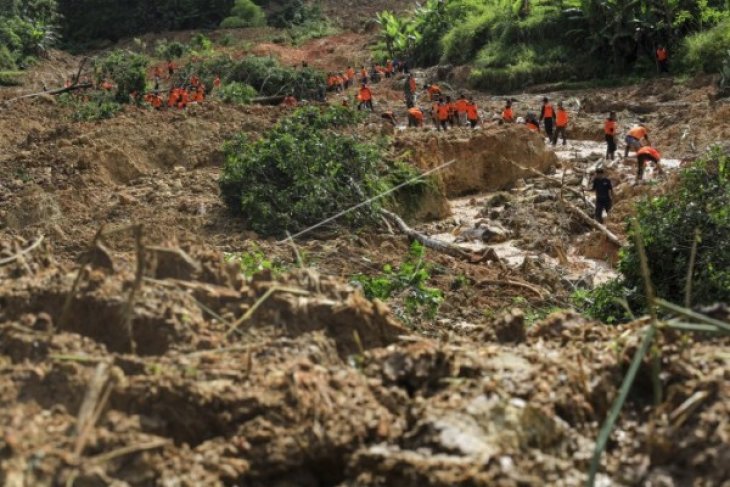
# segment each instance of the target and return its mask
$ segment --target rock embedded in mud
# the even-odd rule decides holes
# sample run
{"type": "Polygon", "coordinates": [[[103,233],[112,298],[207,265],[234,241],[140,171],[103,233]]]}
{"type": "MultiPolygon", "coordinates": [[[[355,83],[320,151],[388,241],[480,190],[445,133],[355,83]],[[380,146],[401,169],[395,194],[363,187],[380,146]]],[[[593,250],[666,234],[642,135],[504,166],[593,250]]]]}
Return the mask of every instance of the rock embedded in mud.
{"type": "Polygon", "coordinates": [[[526,339],[526,328],[524,312],[518,308],[514,308],[501,315],[485,328],[484,339],[491,341],[496,341],[502,343],[523,343],[526,339]]]}

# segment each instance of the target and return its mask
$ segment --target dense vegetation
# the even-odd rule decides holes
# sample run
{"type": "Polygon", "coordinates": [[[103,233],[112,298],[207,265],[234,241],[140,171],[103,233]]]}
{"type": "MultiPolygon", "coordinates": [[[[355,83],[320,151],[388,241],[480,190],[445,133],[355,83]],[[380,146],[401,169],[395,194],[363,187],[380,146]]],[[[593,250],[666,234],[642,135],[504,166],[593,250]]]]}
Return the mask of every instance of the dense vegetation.
{"type": "Polygon", "coordinates": [[[717,73],[730,45],[730,11],[727,0],[554,0],[486,0],[454,0],[447,2],[429,0],[405,17],[398,17],[388,12],[380,13],[381,40],[376,53],[381,57],[404,57],[419,65],[474,63],[471,82],[478,87],[506,91],[532,83],[592,78],[656,71],[654,52],[658,45],[668,45],[675,67],[690,71],[702,70],[717,73]]]}
{"type": "MultiPolygon", "coordinates": [[[[371,197],[383,188],[378,169],[380,158],[379,148],[375,144],[360,140],[357,136],[337,133],[332,128],[352,125],[359,117],[357,112],[341,107],[331,107],[323,111],[316,108],[303,108],[281,121],[260,139],[253,142],[243,133],[225,145],[226,161],[220,183],[224,199],[233,212],[244,217],[251,228],[263,235],[283,236],[286,231],[295,232],[325,219],[362,201],[363,195],[371,197]]],[[[376,206],[362,207],[345,215],[341,221],[354,226],[360,225],[371,219],[376,206]]]]}
{"type": "Polygon", "coordinates": [[[57,13],[55,0],[0,0],[0,71],[9,71],[25,67],[37,56],[42,56],[57,38],[57,25],[59,18],[57,13]]]}
{"type": "MultiPolygon", "coordinates": [[[[682,172],[678,185],[663,196],[648,199],[637,204],[638,228],[645,247],[652,281],[660,298],[683,304],[687,296],[687,285],[691,284],[689,302],[693,305],[709,304],[730,301],[730,254],[727,250],[727,244],[730,240],[730,154],[716,148],[706,157],[682,172]],[[696,248],[694,265],[690,265],[694,247],[696,248]]],[[[621,277],[580,298],[584,309],[596,318],[606,321],[625,320],[630,316],[618,302],[622,300],[635,312],[643,311],[646,306],[643,296],[643,280],[635,236],[636,229],[632,226],[628,229],[632,237],[630,245],[622,254],[619,266],[621,277]]]]}

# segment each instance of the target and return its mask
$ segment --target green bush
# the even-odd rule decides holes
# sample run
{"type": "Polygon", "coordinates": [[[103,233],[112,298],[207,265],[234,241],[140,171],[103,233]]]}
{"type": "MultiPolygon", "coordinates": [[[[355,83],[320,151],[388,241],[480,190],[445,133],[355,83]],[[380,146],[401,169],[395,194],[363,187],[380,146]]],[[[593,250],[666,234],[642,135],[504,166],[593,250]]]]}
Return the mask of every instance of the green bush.
{"type": "Polygon", "coordinates": [[[221,87],[218,92],[218,96],[226,103],[241,105],[245,105],[250,103],[252,99],[256,97],[257,93],[255,89],[249,85],[237,82],[231,82],[221,87]]]}
{"type": "MultiPolygon", "coordinates": [[[[646,251],[650,274],[657,296],[671,302],[684,303],[690,258],[696,229],[700,236],[697,247],[692,283],[691,304],[699,305],[730,301],[730,254],[725,246],[730,240],[730,153],[715,148],[704,158],[682,172],[677,186],[663,196],[648,199],[637,204],[637,220],[646,251]]],[[[647,309],[644,294],[644,285],[634,228],[629,226],[630,243],[622,252],[619,265],[620,277],[589,292],[578,292],[573,296],[576,307],[592,317],[608,323],[628,321],[630,316],[621,301],[638,315],[647,309]]]]}
{"type": "Polygon", "coordinates": [[[90,100],[85,100],[70,93],[65,93],[58,96],[58,101],[61,106],[73,109],[71,119],[78,122],[88,122],[112,118],[122,110],[122,105],[114,101],[113,96],[106,93],[102,93],[94,97],[90,100]]]}
{"type": "Polygon", "coordinates": [[[469,83],[476,88],[487,90],[500,94],[522,89],[526,86],[533,84],[563,81],[572,78],[574,74],[569,66],[562,64],[541,64],[524,62],[516,65],[504,68],[475,68],[471,73],[469,83]]]}
{"type": "Polygon", "coordinates": [[[374,276],[359,274],[352,277],[352,281],[360,285],[366,297],[370,299],[379,299],[385,301],[395,297],[403,297],[403,303],[406,313],[411,316],[422,315],[426,318],[430,319],[434,318],[443,299],[443,293],[437,288],[428,287],[427,283],[431,278],[432,266],[425,262],[425,247],[418,242],[414,241],[411,246],[407,260],[402,263],[395,269],[389,265],[384,266],[382,274],[374,276]]]}
{"type": "Polygon", "coordinates": [[[294,26],[301,25],[312,22],[317,22],[324,19],[320,8],[317,4],[308,5],[301,0],[291,0],[284,3],[283,7],[271,13],[268,23],[274,27],[283,28],[290,28],[294,26]]]}
{"type": "Polygon", "coordinates": [[[276,58],[249,56],[237,62],[233,63],[224,70],[227,74],[225,79],[245,83],[252,86],[263,96],[273,96],[291,92],[299,99],[312,99],[315,92],[325,83],[324,74],[317,70],[311,68],[297,69],[282,66],[276,58]]]}
{"type": "Polygon", "coordinates": [[[229,16],[222,21],[220,27],[223,28],[234,28],[257,27],[266,25],[266,16],[262,9],[251,0],[236,0],[229,16]]]}
{"type": "MultiPolygon", "coordinates": [[[[226,160],[220,182],[223,197],[231,210],[245,218],[250,228],[264,235],[284,236],[285,231],[295,232],[325,219],[360,202],[364,198],[375,194],[384,187],[377,171],[380,158],[380,148],[353,136],[338,134],[331,129],[352,124],[358,117],[357,112],[341,107],[331,107],[322,112],[316,108],[301,108],[281,121],[257,141],[251,142],[244,133],[225,144],[226,160]]],[[[350,212],[337,222],[358,226],[371,220],[377,207],[376,204],[350,212]]]]}
{"type": "Polygon", "coordinates": [[[168,41],[164,39],[157,42],[155,49],[155,54],[160,58],[168,60],[177,59],[181,57],[189,50],[188,46],[179,42],[175,41],[168,42],[168,41]]]}
{"type": "Polygon", "coordinates": [[[713,74],[720,72],[725,58],[730,47],[730,19],[729,19],[709,30],[691,35],[685,38],[683,45],[683,49],[680,56],[680,62],[685,71],[690,72],[703,72],[713,74]]]}
{"type": "MultiPolygon", "coordinates": [[[[683,303],[692,246],[696,229],[700,234],[693,277],[692,304],[710,304],[716,302],[730,302],[730,253],[727,249],[727,244],[730,240],[730,153],[715,148],[710,154],[682,172],[678,186],[666,194],[637,204],[637,219],[645,246],[652,280],[658,297],[678,303],[683,303]]],[[[641,289],[642,281],[637,248],[633,238],[622,256],[619,268],[625,280],[625,287],[641,289]]]]}
{"type": "Polygon", "coordinates": [[[117,88],[115,96],[115,100],[120,103],[127,103],[129,100],[129,94],[133,92],[144,93],[146,86],[146,69],[149,63],[149,59],[147,56],[123,50],[115,50],[103,57],[96,59],[94,63],[94,70],[97,82],[101,82],[106,79],[113,81],[117,88]]]}
{"type": "Polygon", "coordinates": [[[579,290],[573,293],[572,298],[573,305],[584,314],[591,318],[605,323],[612,324],[621,323],[629,321],[632,317],[627,308],[629,306],[629,301],[635,301],[635,297],[636,289],[627,290],[625,282],[621,279],[617,278],[599,286],[592,290],[579,290]]]}
{"type": "Polygon", "coordinates": [[[22,79],[22,72],[16,71],[0,71],[0,86],[19,86],[23,84],[22,79]]]}
{"type": "Polygon", "coordinates": [[[16,67],[15,61],[15,57],[11,54],[8,48],[4,45],[0,45],[0,71],[10,70],[14,70],[16,67]]]}

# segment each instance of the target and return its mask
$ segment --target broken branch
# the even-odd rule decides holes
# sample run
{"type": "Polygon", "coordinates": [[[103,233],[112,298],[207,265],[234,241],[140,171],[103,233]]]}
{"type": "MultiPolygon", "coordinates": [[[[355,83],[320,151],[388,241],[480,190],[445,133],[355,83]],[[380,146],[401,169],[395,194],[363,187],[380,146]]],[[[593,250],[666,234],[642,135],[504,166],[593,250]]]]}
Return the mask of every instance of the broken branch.
{"type": "Polygon", "coordinates": [[[568,200],[562,200],[564,206],[587,223],[588,225],[604,234],[611,242],[619,247],[623,247],[623,242],[613,233],[606,227],[587,214],[582,210],[568,200]]]}

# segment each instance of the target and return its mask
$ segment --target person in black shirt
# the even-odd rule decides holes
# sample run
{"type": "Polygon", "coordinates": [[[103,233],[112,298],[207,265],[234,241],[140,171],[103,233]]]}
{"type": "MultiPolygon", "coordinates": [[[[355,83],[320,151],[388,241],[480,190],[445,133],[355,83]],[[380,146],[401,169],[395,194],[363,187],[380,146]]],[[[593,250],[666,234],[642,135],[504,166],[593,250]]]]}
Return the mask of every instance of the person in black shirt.
{"type": "Polygon", "coordinates": [[[611,210],[612,206],[613,188],[610,179],[606,178],[602,168],[598,168],[592,184],[592,191],[596,192],[595,218],[599,223],[603,223],[603,211],[605,210],[607,214],[611,210]]]}

